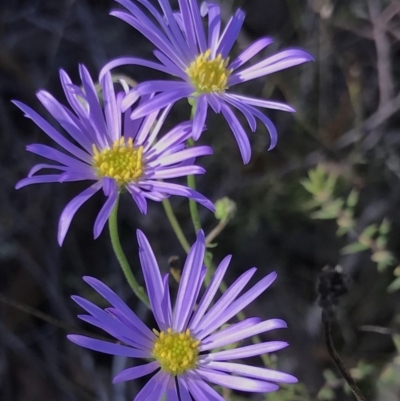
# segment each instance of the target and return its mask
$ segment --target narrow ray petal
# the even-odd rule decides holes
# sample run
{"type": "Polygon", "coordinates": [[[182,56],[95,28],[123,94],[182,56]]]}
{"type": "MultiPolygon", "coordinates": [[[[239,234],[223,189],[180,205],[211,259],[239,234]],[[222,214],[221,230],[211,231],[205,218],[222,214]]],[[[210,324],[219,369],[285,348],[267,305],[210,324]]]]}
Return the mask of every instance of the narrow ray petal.
{"type": "Polygon", "coordinates": [[[149,352],[134,349],[126,346],[95,339],[88,337],[80,335],[68,335],[67,338],[72,342],[85,348],[104,353],[113,355],[129,357],[136,358],[148,358],[151,356],[149,352]]]}
{"type": "Polygon", "coordinates": [[[243,377],[233,376],[219,372],[218,371],[199,368],[197,371],[200,377],[215,384],[230,388],[232,389],[250,392],[258,392],[262,393],[275,391],[279,389],[278,385],[254,379],[247,378],[243,377]]]}
{"type": "Polygon", "coordinates": [[[101,183],[96,183],[78,195],[69,202],[64,209],[60,217],[58,231],[58,241],[61,247],[71,222],[77,210],[101,188],[101,183]]]}
{"type": "Polygon", "coordinates": [[[144,365],[134,366],[136,367],[125,369],[116,375],[113,379],[113,384],[118,383],[130,380],[134,380],[141,377],[145,376],[153,372],[158,368],[159,368],[159,363],[157,362],[151,362],[144,365]]]}

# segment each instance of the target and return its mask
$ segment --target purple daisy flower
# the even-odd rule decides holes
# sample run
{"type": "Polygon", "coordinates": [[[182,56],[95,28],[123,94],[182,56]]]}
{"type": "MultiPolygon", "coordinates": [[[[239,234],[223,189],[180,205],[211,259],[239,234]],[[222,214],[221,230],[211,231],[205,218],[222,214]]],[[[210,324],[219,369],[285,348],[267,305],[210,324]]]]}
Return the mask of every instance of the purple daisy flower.
{"type": "Polygon", "coordinates": [[[158,328],[150,330],[126,304],[107,286],[95,278],[84,277],[85,281],[112,305],[104,310],[83,298],[73,295],[73,300],[87,311],[89,315],[79,315],[80,319],[102,329],[115,338],[119,344],[79,335],[68,335],[69,340],[83,347],[108,354],[136,358],[147,359],[146,363],[123,370],[114,377],[114,383],[136,379],[149,374],[155,373],[135,397],[135,401],[159,401],[165,394],[167,401],[191,401],[192,397],[197,401],[211,400],[218,401],[224,399],[206,382],[237,390],[251,392],[270,392],[279,389],[278,383],[296,383],[297,379],[289,374],[269,369],[238,363],[233,361],[279,350],[287,346],[286,342],[274,341],[242,346],[226,350],[216,350],[217,348],[229,346],[258,334],[274,329],[286,327],[286,323],[279,319],[262,320],[254,317],[223,327],[230,320],[268,288],[276,277],[276,273],[271,273],[241,295],[240,294],[257,269],[251,269],[241,275],[213,305],[213,301],[232,257],[228,255],[219,265],[203,295],[199,297],[206,271],[203,265],[206,247],[204,235],[201,230],[188,255],[183,269],[175,304],[172,309],[168,281],[168,274],[162,277],[154,254],[144,234],[138,229],[139,255],[151,306],[158,328]]]}
{"type": "Polygon", "coordinates": [[[265,125],[270,134],[271,140],[270,149],[274,147],[277,141],[277,130],[272,122],[257,107],[293,112],[293,108],[283,103],[231,93],[230,88],[238,84],[257,78],[309,61],[313,59],[308,53],[299,49],[287,49],[277,53],[249,67],[242,68],[249,60],[273,42],[272,38],[264,37],[256,41],[241,53],[234,61],[230,62],[229,55],[240,32],[245,16],[244,12],[239,8],[221,33],[221,12],[219,4],[205,2],[200,9],[196,0],[179,0],[180,13],[173,12],[167,0],[158,0],[162,10],[162,14],[147,0],[115,0],[129,11],[113,11],[111,14],[125,21],[142,33],[158,48],[154,53],[159,63],[138,58],[126,57],[113,60],[104,67],[100,75],[115,67],[128,64],[142,65],[167,73],[179,79],[174,81],[159,80],[140,83],[127,95],[122,104],[124,108],[128,108],[141,96],[151,93],[159,93],[151,101],[144,102],[130,115],[134,119],[184,98],[196,98],[196,108],[193,121],[193,137],[196,141],[201,134],[209,104],[216,113],[222,113],[231,128],[239,146],[244,163],[248,163],[251,155],[250,143],[245,130],[233,112],[232,107],[241,111],[247,120],[251,130],[256,131],[256,117],[265,125]],[[202,18],[208,14],[208,36],[203,28],[202,18]],[[154,17],[152,21],[145,13],[149,13],[154,17]],[[144,7],[139,7],[138,2],[144,7]]]}
{"type": "MultiPolygon", "coordinates": [[[[171,195],[178,195],[191,198],[214,211],[214,205],[202,195],[188,187],[162,180],[185,176],[192,174],[201,174],[205,171],[202,167],[193,165],[194,159],[199,156],[211,154],[213,149],[204,145],[187,149],[185,143],[192,134],[192,124],[188,122],[178,125],[160,139],[156,139],[171,106],[161,111],[154,111],[142,118],[132,121],[129,117],[131,110],[124,114],[121,110],[121,102],[125,92],[115,93],[111,75],[106,73],[101,81],[103,108],[93,82],[86,68],[82,64],[79,70],[83,88],[73,85],[67,74],[61,69],[60,74],[61,83],[71,109],[64,106],[49,93],[42,90],[37,93],[38,99],[48,111],[58,122],[72,140],[64,136],[31,108],[17,100],[13,102],[52,139],[64,149],[65,153],[43,144],[34,144],[27,146],[27,150],[59,164],[37,164],[30,171],[27,177],[17,183],[16,188],[19,189],[30,184],[87,180],[94,181],[92,185],[70,201],[64,209],[59,220],[58,241],[62,244],[73,217],[81,205],[102,188],[107,199],[94,222],[94,238],[99,236],[111,212],[117,201],[119,192],[124,189],[129,192],[143,214],[147,212],[147,199],[160,201],[171,195]],[[34,175],[42,169],[58,170],[62,172],[42,175],[34,175]]],[[[142,101],[149,99],[153,95],[147,95],[142,101]]]]}

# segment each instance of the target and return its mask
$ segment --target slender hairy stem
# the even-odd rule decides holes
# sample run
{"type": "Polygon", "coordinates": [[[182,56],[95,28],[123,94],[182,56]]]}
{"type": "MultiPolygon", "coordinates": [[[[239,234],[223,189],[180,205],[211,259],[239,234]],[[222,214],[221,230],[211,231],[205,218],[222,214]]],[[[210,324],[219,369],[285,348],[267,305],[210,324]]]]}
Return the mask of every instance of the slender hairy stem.
{"type": "Polygon", "coordinates": [[[366,399],[350,374],[344,365],[339,355],[335,349],[333,343],[331,336],[331,324],[329,316],[327,316],[327,312],[323,309],[322,316],[322,322],[324,327],[325,339],[326,345],[330,356],[333,361],[343,377],[347,383],[350,387],[354,395],[358,401],[366,401],[366,399]]]}
{"type": "MultiPolygon", "coordinates": [[[[201,223],[199,215],[197,206],[197,202],[189,198],[189,205],[191,217],[196,235],[201,228],[201,223]]],[[[190,189],[196,190],[195,177],[194,175],[189,175],[187,178],[187,182],[190,189]]],[[[194,141],[191,137],[187,142],[187,146],[190,147],[194,145],[194,141]]]]}
{"type": "Polygon", "coordinates": [[[165,212],[170,223],[182,247],[186,253],[188,253],[190,248],[190,246],[185,236],[175,215],[170,202],[169,199],[164,199],[162,202],[165,212]]]}
{"type": "Polygon", "coordinates": [[[111,213],[109,220],[109,229],[112,246],[115,254],[118,260],[127,281],[130,286],[135,294],[144,304],[150,308],[149,300],[143,288],[139,284],[136,279],[132,271],[121,245],[118,232],[117,218],[119,198],[117,201],[111,213]]]}

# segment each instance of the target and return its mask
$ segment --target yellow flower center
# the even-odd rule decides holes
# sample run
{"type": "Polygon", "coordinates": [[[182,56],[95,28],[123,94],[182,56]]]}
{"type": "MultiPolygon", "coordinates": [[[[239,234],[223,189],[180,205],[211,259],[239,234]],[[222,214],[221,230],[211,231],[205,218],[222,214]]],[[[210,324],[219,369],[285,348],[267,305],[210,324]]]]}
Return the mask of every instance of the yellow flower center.
{"type": "Polygon", "coordinates": [[[165,331],[158,332],[157,330],[152,330],[158,337],[154,343],[152,354],[159,362],[162,370],[173,375],[181,375],[187,371],[195,368],[197,364],[199,350],[198,348],[200,341],[192,337],[189,329],[182,333],[174,332],[170,327],[165,331]]]}
{"type": "Polygon", "coordinates": [[[115,140],[112,147],[99,151],[93,143],[93,166],[95,169],[97,174],[100,178],[104,177],[113,178],[120,187],[130,182],[138,180],[142,175],[144,167],[143,162],[143,147],[141,146],[137,148],[134,147],[132,138],[129,138],[127,142],[123,136],[119,140],[115,140]]]}
{"type": "Polygon", "coordinates": [[[232,72],[232,70],[226,68],[229,63],[229,58],[223,59],[220,53],[215,59],[210,59],[211,50],[207,50],[206,52],[199,55],[190,65],[186,70],[188,76],[196,90],[197,93],[210,93],[214,92],[221,93],[228,89],[228,79],[232,72]]]}

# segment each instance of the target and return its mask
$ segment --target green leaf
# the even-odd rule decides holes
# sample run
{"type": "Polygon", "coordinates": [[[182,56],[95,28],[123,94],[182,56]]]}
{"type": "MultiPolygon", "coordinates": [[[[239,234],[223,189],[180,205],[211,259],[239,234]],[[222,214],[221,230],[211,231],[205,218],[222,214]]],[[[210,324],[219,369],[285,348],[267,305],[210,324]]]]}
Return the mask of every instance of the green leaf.
{"type": "Polygon", "coordinates": [[[392,337],[392,339],[396,348],[398,354],[400,354],[400,334],[393,334],[392,337]]]}
{"type": "Polygon", "coordinates": [[[394,257],[390,251],[384,250],[381,250],[374,252],[371,257],[371,260],[377,263],[379,272],[380,271],[382,271],[392,264],[394,261],[394,257]]]}
{"type": "Polygon", "coordinates": [[[304,179],[300,181],[300,183],[310,194],[314,194],[314,193],[318,192],[318,188],[316,188],[313,182],[307,179],[304,179]]]}
{"type": "Polygon", "coordinates": [[[358,202],[359,195],[358,191],[353,189],[350,193],[347,199],[347,206],[352,209],[353,208],[355,207],[358,202]]]}
{"type": "Polygon", "coordinates": [[[388,286],[387,291],[390,293],[392,293],[400,289],[400,277],[398,277],[388,286]]]}
{"type": "Polygon", "coordinates": [[[385,249],[388,241],[386,236],[379,236],[376,240],[376,244],[379,249],[385,249]]]}
{"type": "Polygon", "coordinates": [[[372,224],[372,225],[367,226],[363,231],[360,236],[360,237],[371,238],[375,235],[378,229],[376,224],[372,224]]]}
{"type": "Polygon", "coordinates": [[[341,251],[341,254],[352,254],[364,251],[365,250],[369,249],[369,247],[367,245],[357,242],[345,246],[341,251]]]}
{"type": "Polygon", "coordinates": [[[390,230],[390,222],[385,218],[382,222],[379,228],[379,233],[384,236],[388,234],[390,230]]]}

